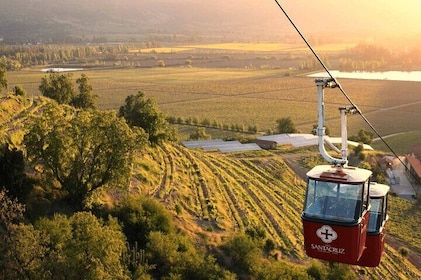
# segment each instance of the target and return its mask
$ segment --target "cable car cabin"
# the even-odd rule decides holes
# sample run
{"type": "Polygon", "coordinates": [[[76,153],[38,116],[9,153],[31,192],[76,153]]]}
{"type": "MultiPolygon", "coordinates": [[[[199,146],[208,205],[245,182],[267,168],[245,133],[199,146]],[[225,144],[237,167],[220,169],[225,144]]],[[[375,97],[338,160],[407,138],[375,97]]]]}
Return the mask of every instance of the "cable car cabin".
{"type": "Polygon", "coordinates": [[[384,246],[386,231],[385,227],[388,219],[387,209],[388,205],[387,196],[390,188],[386,185],[374,183],[371,183],[370,188],[370,205],[371,205],[369,222],[368,227],[366,245],[366,249],[358,263],[358,265],[372,267],[378,266],[384,251],[384,246]]]}
{"type": "Polygon", "coordinates": [[[308,183],[304,208],[302,215],[305,249],[308,256],[315,258],[324,260],[349,264],[357,264],[363,254],[365,247],[370,213],[369,212],[369,190],[371,171],[354,167],[322,165],[315,167],[307,173],[308,179],[308,183]]]}

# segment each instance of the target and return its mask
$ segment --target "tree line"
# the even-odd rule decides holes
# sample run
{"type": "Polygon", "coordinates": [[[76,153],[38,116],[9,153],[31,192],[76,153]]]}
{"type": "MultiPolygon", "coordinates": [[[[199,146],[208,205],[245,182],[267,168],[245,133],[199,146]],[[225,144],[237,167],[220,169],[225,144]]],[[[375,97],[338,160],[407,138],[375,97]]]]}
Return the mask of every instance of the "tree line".
{"type": "MultiPolygon", "coordinates": [[[[102,63],[110,62],[117,63],[128,63],[137,55],[129,53],[131,49],[136,49],[155,48],[161,46],[155,40],[137,43],[105,44],[65,45],[0,45],[0,62],[4,64],[9,71],[18,70],[24,67],[57,64],[55,65],[73,64],[94,65],[98,66],[102,63]]],[[[413,70],[418,70],[421,63],[421,48],[417,46],[396,50],[374,43],[361,43],[343,52],[337,63],[340,70],[349,71],[413,70]]],[[[297,66],[298,69],[307,71],[320,69],[318,62],[313,57],[307,57],[300,61],[297,66]]],[[[322,59],[328,67],[333,63],[334,58],[323,55],[322,59]]],[[[161,60],[156,63],[160,66],[165,66],[165,62],[161,60]]],[[[187,65],[192,61],[186,60],[187,65]]]]}

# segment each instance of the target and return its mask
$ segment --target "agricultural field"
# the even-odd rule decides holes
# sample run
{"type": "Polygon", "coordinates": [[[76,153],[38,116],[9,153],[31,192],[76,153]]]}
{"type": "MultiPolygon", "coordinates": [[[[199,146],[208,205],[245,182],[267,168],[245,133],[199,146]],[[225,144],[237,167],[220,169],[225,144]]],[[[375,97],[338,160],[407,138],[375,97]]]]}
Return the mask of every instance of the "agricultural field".
{"type": "MultiPolygon", "coordinates": [[[[228,125],[237,124],[247,127],[254,126],[263,133],[276,127],[276,120],[289,116],[300,131],[304,133],[310,133],[313,125],[317,123],[317,112],[316,103],[317,93],[313,78],[308,78],[306,72],[291,68],[248,69],[243,68],[196,67],[192,66],[137,68],[130,67],[109,69],[105,68],[88,68],[83,71],[89,78],[95,94],[97,94],[100,108],[116,110],[121,106],[127,96],[142,91],[149,97],[154,99],[166,116],[185,119],[196,118],[200,122],[206,119],[210,121],[228,125]]],[[[418,131],[421,126],[421,119],[419,110],[421,89],[421,83],[417,82],[384,81],[341,79],[340,83],[352,100],[360,109],[381,135],[418,131]]],[[[337,89],[325,89],[326,123],[334,136],[338,136],[340,124],[338,107],[350,104],[337,89]]],[[[36,69],[8,72],[9,87],[20,85],[27,90],[29,96],[39,96],[38,85],[45,74],[36,69]]],[[[360,116],[355,115],[348,118],[348,128],[350,136],[362,128],[370,130],[360,116]]],[[[73,72],[73,79],[78,78],[81,72],[73,72]]]]}
{"type": "MultiPolygon", "coordinates": [[[[219,44],[204,44],[179,46],[172,48],[166,47],[139,49],[132,49],[129,51],[136,53],[168,53],[193,51],[198,52],[209,52],[212,50],[220,51],[251,52],[261,53],[276,52],[288,52],[305,51],[307,49],[304,43],[300,44],[292,43],[223,43],[219,44]]],[[[344,51],[353,47],[356,43],[338,43],[334,44],[323,44],[315,47],[316,51],[334,51],[332,52],[344,51]]]]}
{"type": "MultiPolygon", "coordinates": [[[[261,228],[276,246],[272,257],[306,269],[312,261],[304,253],[300,215],[304,199],[305,183],[286,163],[286,158],[308,156],[309,151],[295,151],[285,150],[273,152],[266,151],[225,154],[187,149],[177,143],[169,143],[144,151],[135,160],[129,192],[157,199],[172,213],[177,226],[191,238],[211,250],[223,242],[233,234],[252,228],[261,228]]],[[[290,116],[299,130],[308,134],[317,121],[316,88],[313,78],[307,78],[308,71],[298,70],[298,65],[305,56],[289,57],[282,55],[267,59],[263,54],[247,53],[248,60],[243,60],[237,50],[231,51],[228,58],[226,52],[212,53],[217,60],[204,62],[199,66],[180,63],[195,54],[166,53],[165,62],[179,60],[173,66],[157,67],[92,67],[82,71],[89,77],[101,109],[117,110],[124,102],[126,96],[142,91],[155,100],[160,110],[172,117],[206,119],[226,124],[257,125],[260,134],[275,127],[277,119],[290,116]],[[251,60],[255,62],[256,67],[241,67],[251,60]],[[279,66],[268,66],[267,61],[271,61],[279,66]],[[233,63],[233,67],[219,67],[226,64],[233,63]]],[[[382,81],[344,80],[340,81],[347,93],[382,135],[418,131],[421,124],[417,104],[420,100],[421,83],[382,81]]],[[[353,267],[362,279],[416,279],[421,277],[419,231],[416,221],[420,211],[416,204],[393,197],[391,201],[389,239],[386,246],[386,253],[380,266],[374,269],[353,267]],[[405,236],[400,229],[400,224],[405,223],[405,214],[415,210],[416,214],[405,227],[405,236]],[[409,257],[405,258],[402,253],[402,248],[409,248],[409,257]]],[[[29,98],[39,96],[38,88],[41,79],[45,74],[33,68],[8,73],[9,88],[19,84],[27,90],[29,98]]],[[[335,136],[339,134],[339,106],[348,105],[347,101],[336,88],[325,91],[327,124],[335,136]]],[[[348,120],[349,133],[353,134],[362,128],[368,129],[359,116],[350,116],[348,120]]],[[[101,193],[95,198],[102,204],[112,207],[115,198],[110,193],[101,193]]],[[[18,115],[22,118],[37,112],[37,102],[28,104],[27,112],[18,115]]],[[[3,124],[13,115],[13,104],[5,103],[7,108],[3,124]]],[[[11,118],[15,123],[8,124],[14,131],[19,127],[18,118],[11,118]]],[[[79,77],[82,72],[73,72],[73,79],[79,77]]],[[[163,59],[157,51],[154,61],[163,59]]],[[[415,136],[412,141],[419,139],[415,136]]]]}
{"type": "MultiPolygon", "coordinates": [[[[190,237],[201,236],[207,247],[213,247],[228,237],[229,233],[255,227],[262,228],[276,244],[276,254],[284,260],[292,261],[303,267],[311,261],[303,252],[303,240],[300,217],[306,183],[290,169],[283,159],[287,154],[276,154],[264,151],[231,154],[227,155],[214,152],[205,152],[198,150],[189,150],[179,145],[166,145],[161,149],[150,153],[136,164],[143,168],[134,170],[136,180],[132,185],[132,191],[146,194],[162,201],[177,217],[177,223],[190,237]],[[150,174],[160,175],[161,180],[150,181],[150,174]],[[146,165],[149,176],[142,171],[146,165]]],[[[402,216],[418,206],[392,196],[388,237],[385,254],[381,265],[376,268],[355,268],[363,279],[416,279],[421,276],[418,268],[420,251],[421,250],[416,221],[419,214],[419,209],[405,228],[405,234],[399,230],[401,222],[406,219],[402,216]],[[400,255],[403,247],[410,251],[408,260],[400,255]]]]}

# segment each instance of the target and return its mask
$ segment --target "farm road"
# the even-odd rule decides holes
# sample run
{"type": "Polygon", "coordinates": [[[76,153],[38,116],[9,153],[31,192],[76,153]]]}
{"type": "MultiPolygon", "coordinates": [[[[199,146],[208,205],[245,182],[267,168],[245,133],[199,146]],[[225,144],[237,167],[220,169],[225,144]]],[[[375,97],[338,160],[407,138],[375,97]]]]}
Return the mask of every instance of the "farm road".
{"type": "Polygon", "coordinates": [[[299,163],[300,160],[303,156],[303,154],[289,154],[287,155],[280,155],[280,156],[285,162],[288,166],[290,168],[297,174],[297,176],[305,182],[307,181],[307,178],[306,173],[309,171],[299,163]]]}

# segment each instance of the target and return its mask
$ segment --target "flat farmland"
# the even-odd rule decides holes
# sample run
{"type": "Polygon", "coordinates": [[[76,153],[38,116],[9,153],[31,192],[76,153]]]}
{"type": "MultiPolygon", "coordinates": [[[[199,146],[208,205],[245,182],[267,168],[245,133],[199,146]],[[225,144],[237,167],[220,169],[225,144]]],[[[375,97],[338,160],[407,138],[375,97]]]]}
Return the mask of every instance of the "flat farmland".
{"type": "MultiPolygon", "coordinates": [[[[89,78],[95,94],[99,96],[99,108],[117,110],[124,102],[126,96],[142,91],[157,102],[159,109],[168,116],[186,118],[197,118],[199,122],[205,119],[229,125],[238,124],[246,126],[256,126],[260,132],[275,128],[277,119],[290,116],[300,132],[309,133],[317,120],[317,110],[316,106],[317,90],[313,78],[306,77],[306,73],[286,69],[261,69],[170,67],[156,67],[154,68],[91,69],[83,71],[89,78]]],[[[406,82],[340,79],[341,85],[370,121],[382,135],[421,130],[421,82],[406,82]]],[[[325,89],[326,121],[334,136],[338,136],[340,124],[338,106],[350,105],[338,89],[325,89]]],[[[41,79],[45,74],[33,69],[8,73],[9,88],[19,84],[26,89],[29,96],[39,95],[38,88],[41,79]]],[[[369,129],[358,115],[348,117],[348,126],[349,134],[354,134],[361,128],[369,129]]],[[[73,72],[73,79],[79,77],[82,72],[73,72]]]]}
{"type": "MultiPolygon", "coordinates": [[[[297,44],[295,43],[225,43],[217,44],[213,43],[211,44],[205,44],[185,45],[174,47],[164,47],[141,49],[131,49],[130,51],[134,53],[169,53],[191,51],[201,52],[213,50],[221,52],[221,51],[250,52],[257,52],[261,53],[270,52],[278,52],[305,51],[308,49],[304,43],[297,44]]],[[[315,51],[344,51],[356,45],[355,41],[347,43],[322,44],[315,47],[315,51]]]]}

